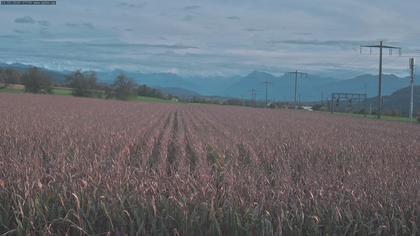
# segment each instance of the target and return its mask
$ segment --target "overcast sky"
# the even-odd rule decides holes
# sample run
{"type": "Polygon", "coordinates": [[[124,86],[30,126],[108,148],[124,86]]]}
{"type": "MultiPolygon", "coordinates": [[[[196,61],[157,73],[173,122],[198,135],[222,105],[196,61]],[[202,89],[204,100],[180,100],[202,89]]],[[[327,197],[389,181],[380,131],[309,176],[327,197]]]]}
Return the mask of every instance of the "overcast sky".
{"type": "Polygon", "coordinates": [[[296,69],[307,71],[311,73],[351,76],[363,73],[377,73],[378,55],[369,55],[368,48],[360,55],[359,45],[372,43],[383,40],[392,45],[404,47],[402,58],[395,55],[385,57],[385,72],[408,74],[408,57],[420,55],[420,2],[416,0],[237,0],[154,0],[147,1],[83,0],[58,0],[56,6],[0,6],[0,61],[10,63],[15,62],[32,64],[58,70],[88,69],[105,70],[119,69],[143,72],[169,72],[184,75],[243,75],[257,69],[277,74],[296,69]]]}

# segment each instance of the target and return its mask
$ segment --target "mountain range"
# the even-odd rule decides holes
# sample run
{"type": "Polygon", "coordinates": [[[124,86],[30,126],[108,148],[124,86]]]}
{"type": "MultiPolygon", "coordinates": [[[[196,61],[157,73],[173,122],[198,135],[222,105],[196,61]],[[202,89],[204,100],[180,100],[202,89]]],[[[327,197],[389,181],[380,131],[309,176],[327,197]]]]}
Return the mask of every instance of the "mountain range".
{"type": "MultiPolygon", "coordinates": [[[[231,98],[237,98],[250,99],[252,89],[256,90],[257,100],[265,100],[266,86],[264,82],[268,81],[272,83],[268,86],[268,97],[270,101],[294,101],[294,88],[295,78],[291,75],[286,74],[278,76],[265,72],[255,71],[245,76],[217,77],[189,76],[190,77],[167,73],[151,73],[129,72],[118,70],[114,70],[109,72],[96,72],[99,83],[110,84],[114,80],[116,76],[122,73],[140,84],[144,84],[152,87],[160,89],[167,93],[182,94],[185,96],[217,96],[231,98]]],[[[301,101],[316,101],[325,100],[329,98],[333,92],[363,93],[367,93],[369,97],[375,97],[377,94],[378,80],[378,75],[363,74],[351,79],[345,79],[328,77],[310,74],[304,77],[303,76],[298,79],[298,96],[301,101]]],[[[402,78],[392,74],[383,75],[382,90],[384,96],[389,95],[398,90],[409,86],[409,78],[402,78]]],[[[58,83],[62,83],[67,75],[71,73],[70,71],[58,71],[43,69],[42,70],[49,75],[58,83]]],[[[20,64],[0,64],[0,68],[11,68],[23,72],[32,66],[20,64]]],[[[416,85],[420,85],[420,81],[417,80],[416,85]]]]}

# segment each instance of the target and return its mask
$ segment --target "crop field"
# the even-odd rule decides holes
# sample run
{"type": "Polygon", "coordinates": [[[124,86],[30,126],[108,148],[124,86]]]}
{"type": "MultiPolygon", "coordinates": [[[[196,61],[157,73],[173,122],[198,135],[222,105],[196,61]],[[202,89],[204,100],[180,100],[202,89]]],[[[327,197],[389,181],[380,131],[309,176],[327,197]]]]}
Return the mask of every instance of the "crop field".
{"type": "Polygon", "coordinates": [[[42,95],[0,94],[0,234],[21,235],[266,235],[420,235],[420,125],[379,121],[317,113],[201,105],[152,104],[133,102],[124,102],[42,95]]]}

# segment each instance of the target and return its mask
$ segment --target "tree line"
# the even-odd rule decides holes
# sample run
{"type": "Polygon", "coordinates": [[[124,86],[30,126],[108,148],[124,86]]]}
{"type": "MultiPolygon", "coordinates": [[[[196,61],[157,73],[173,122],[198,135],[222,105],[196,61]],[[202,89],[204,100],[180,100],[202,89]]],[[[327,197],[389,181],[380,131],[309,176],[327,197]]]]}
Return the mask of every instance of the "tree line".
{"type": "Polygon", "coordinates": [[[0,83],[3,87],[7,87],[13,84],[23,84],[25,88],[25,92],[36,93],[52,93],[52,81],[47,75],[43,73],[37,68],[31,68],[27,71],[22,73],[22,72],[8,68],[6,69],[0,69],[0,83]]]}
{"type": "MultiPolygon", "coordinates": [[[[159,98],[165,99],[169,97],[165,95],[158,90],[144,85],[139,85],[133,80],[121,73],[115,79],[111,84],[98,83],[96,73],[94,72],[84,72],[80,70],[76,70],[66,77],[64,83],[60,84],[62,86],[72,88],[72,96],[85,97],[91,97],[111,99],[128,100],[133,97],[140,96],[159,98]]],[[[45,94],[52,93],[52,89],[54,85],[53,80],[50,75],[35,67],[23,72],[11,69],[0,69],[0,83],[2,87],[6,87],[12,84],[22,84],[25,88],[25,92],[34,93],[43,93],[45,94]]]]}

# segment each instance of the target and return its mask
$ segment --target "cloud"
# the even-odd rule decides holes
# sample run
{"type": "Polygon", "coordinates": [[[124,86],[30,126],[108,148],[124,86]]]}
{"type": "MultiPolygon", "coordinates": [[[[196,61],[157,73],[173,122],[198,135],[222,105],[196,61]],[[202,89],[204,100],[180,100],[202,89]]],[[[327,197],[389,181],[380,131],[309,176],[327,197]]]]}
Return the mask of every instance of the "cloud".
{"type": "Polygon", "coordinates": [[[17,29],[14,29],[14,32],[19,34],[23,34],[30,33],[30,31],[17,29]]]}
{"type": "MultiPolygon", "coordinates": [[[[9,33],[15,37],[27,40],[26,53],[22,53],[22,46],[11,39],[0,36],[0,43],[10,48],[8,56],[0,55],[0,58],[22,60],[29,59],[47,64],[53,63],[49,56],[56,54],[62,56],[60,63],[66,63],[70,65],[79,61],[101,64],[100,68],[105,69],[116,64],[129,67],[137,67],[141,61],[158,71],[165,71],[171,68],[178,68],[181,73],[190,70],[195,72],[206,71],[221,73],[234,71],[284,67],[289,70],[303,64],[314,62],[347,62],[343,69],[360,62],[369,65],[376,65],[376,57],[367,57],[362,60],[354,59],[359,54],[358,47],[365,40],[375,40],[381,38],[401,42],[400,46],[414,54],[418,54],[420,35],[416,26],[407,22],[417,22],[420,18],[414,8],[409,9],[387,0],[371,0],[375,3],[360,0],[348,1],[326,0],[287,0],[283,1],[273,0],[217,0],[213,1],[183,0],[174,1],[166,0],[101,0],[101,4],[91,5],[78,4],[81,0],[63,2],[57,6],[57,11],[51,11],[46,15],[30,8],[8,9],[0,23],[3,34],[9,33]],[[56,46],[42,51],[41,40],[57,40],[56,46]],[[89,43],[116,43],[111,45],[93,45],[89,43]],[[36,55],[45,53],[45,58],[36,58],[36,55]],[[175,54],[156,55],[164,52],[172,52],[175,54]],[[187,53],[200,54],[200,59],[187,53]],[[79,49],[77,57],[70,56],[79,49]],[[41,29],[49,29],[44,31],[39,34],[41,29]],[[31,31],[25,35],[25,30],[31,31]],[[70,43],[60,43],[68,40],[70,43]]],[[[406,59],[402,58],[401,67],[406,69],[406,59]]],[[[322,67],[314,63],[306,69],[322,67]]],[[[411,2],[415,5],[415,0],[406,0],[411,2]]]]}
{"type": "Polygon", "coordinates": [[[28,16],[25,16],[21,18],[17,18],[13,21],[16,23],[27,24],[34,24],[36,22],[32,17],[28,16]]]}
{"type": "Polygon", "coordinates": [[[304,40],[298,39],[296,40],[289,40],[273,41],[269,41],[269,43],[274,44],[289,44],[293,45],[312,46],[324,46],[346,48],[353,47],[357,46],[357,47],[361,45],[371,43],[367,41],[349,40],[324,40],[326,41],[318,40],[304,40]]]}
{"type": "Polygon", "coordinates": [[[49,22],[45,20],[40,20],[42,21],[38,21],[38,24],[46,27],[49,26],[49,22]]]}
{"type": "Polygon", "coordinates": [[[201,6],[197,5],[192,5],[190,6],[185,6],[183,9],[187,11],[189,11],[196,10],[201,8],[201,6]]]}
{"type": "Polygon", "coordinates": [[[176,50],[189,49],[200,49],[197,47],[188,45],[180,44],[155,44],[135,43],[88,43],[85,45],[95,47],[99,47],[126,48],[131,47],[136,48],[151,48],[170,49],[176,50]]]}
{"type": "Polygon", "coordinates": [[[185,21],[192,21],[193,19],[194,18],[190,15],[185,16],[182,20],[185,21]]]}
{"type": "Polygon", "coordinates": [[[95,29],[94,25],[91,23],[83,23],[83,26],[90,29],[95,29]]]}
{"type": "Polygon", "coordinates": [[[50,31],[46,28],[41,28],[39,32],[40,35],[44,37],[50,37],[51,35],[50,31]]]}
{"type": "Polygon", "coordinates": [[[296,35],[307,36],[314,35],[312,33],[304,32],[297,32],[299,33],[293,33],[296,35]]]}
{"type": "Polygon", "coordinates": [[[92,23],[87,22],[83,23],[77,23],[69,22],[65,24],[67,27],[72,28],[87,28],[92,30],[96,28],[95,27],[92,23]]]}
{"type": "Polygon", "coordinates": [[[42,26],[46,26],[45,27],[49,26],[49,22],[45,20],[40,20],[38,21],[29,16],[23,16],[25,17],[17,18],[13,21],[16,23],[23,24],[34,24],[36,23],[42,26]]]}
{"type": "Polygon", "coordinates": [[[147,3],[148,2],[137,3],[137,4],[126,2],[121,2],[117,4],[117,6],[127,8],[143,8],[147,3]]]}
{"type": "Polygon", "coordinates": [[[249,32],[253,32],[264,31],[264,30],[253,28],[245,28],[244,30],[249,32]]]}
{"type": "Polygon", "coordinates": [[[65,25],[68,27],[75,28],[81,26],[79,24],[73,23],[66,23],[65,25]]]}
{"type": "Polygon", "coordinates": [[[230,16],[228,17],[227,18],[227,19],[232,20],[240,20],[240,17],[236,16],[230,16]]]}

